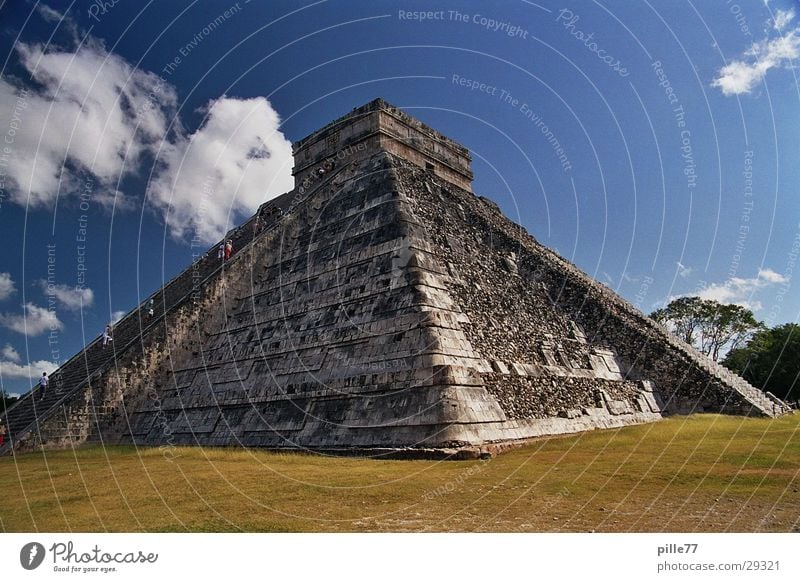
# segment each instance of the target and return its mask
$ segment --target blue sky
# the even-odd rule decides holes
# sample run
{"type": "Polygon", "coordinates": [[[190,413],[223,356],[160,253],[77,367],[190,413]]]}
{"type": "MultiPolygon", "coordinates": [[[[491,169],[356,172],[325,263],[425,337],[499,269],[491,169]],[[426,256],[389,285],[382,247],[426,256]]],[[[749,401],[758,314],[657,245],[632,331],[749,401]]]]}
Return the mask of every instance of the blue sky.
{"type": "Polygon", "coordinates": [[[800,51],[800,6],[791,1],[647,2],[451,2],[126,2],[4,2],[0,8],[0,220],[5,256],[0,268],[0,373],[5,391],[24,391],[41,371],[69,358],[119,313],[128,311],[265,200],[291,188],[291,143],[372,98],[381,96],[468,147],[473,153],[474,191],[489,196],[537,238],[647,312],[683,293],[747,305],[768,325],[798,320],[800,297],[793,276],[800,247],[800,95],[795,64],[800,51]]]}

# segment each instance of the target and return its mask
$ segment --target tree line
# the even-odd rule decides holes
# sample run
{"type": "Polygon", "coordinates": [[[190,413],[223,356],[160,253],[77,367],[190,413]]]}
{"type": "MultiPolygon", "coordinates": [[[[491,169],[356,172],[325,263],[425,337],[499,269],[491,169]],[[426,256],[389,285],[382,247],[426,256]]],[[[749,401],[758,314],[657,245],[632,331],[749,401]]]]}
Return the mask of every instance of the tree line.
{"type": "Polygon", "coordinates": [[[751,310],[739,305],[722,304],[716,301],[694,297],[681,297],[670,302],[666,307],[652,312],[650,317],[667,329],[671,333],[741,376],[751,384],[788,401],[800,401],[800,324],[788,323],[769,328],[764,323],[757,320],[751,310]]]}

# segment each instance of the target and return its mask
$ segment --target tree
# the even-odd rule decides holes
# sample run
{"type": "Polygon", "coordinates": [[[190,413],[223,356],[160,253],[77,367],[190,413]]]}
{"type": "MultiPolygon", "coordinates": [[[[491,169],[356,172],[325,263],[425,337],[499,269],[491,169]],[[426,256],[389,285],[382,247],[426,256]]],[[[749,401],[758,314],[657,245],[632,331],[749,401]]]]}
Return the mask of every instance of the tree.
{"type": "Polygon", "coordinates": [[[694,346],[703,353],[715,360],[727,351],[738,348],[751,337],[754,332],[762,328],[750,310],[739,305],[723,304],[713,300],[708,300],[697,297],[681,297],[670,302],[667,307],[654,311],[650,316],[682,340],[694,346]]]}
{"type": "Polygon", "coordinates": [[[800,325],[790,323],[772,328],[759,330],[745,346],[730,351],[722,362],[727,367],[742,376],[756,387],[768,391],[785,400],[796,400],[800,399],[800,330],[800,325]]]}
{"type": "Polygon", "coordinates": [[[702,306],[703,300],[698,297],[681,297],[670,302],[666,308],[659,309],[653,312],[650,317],[662,325],[666,327],[675,335],[687,343],[694,345],[697,331],[700,325],[700,318],[702,311],[702,306]]]}
{"type": "Polygon", "coordinates": [[[721,350],[729,351],[737,348],[744,344],[757,330],[762,329],[763,325],[758,322],[750,310],[738,305],[728,304],[720,304],[714,301],[706,301],[703,312],[704,315],[700,338],[701,350],[715,360],[719,360],[721,350]]]}

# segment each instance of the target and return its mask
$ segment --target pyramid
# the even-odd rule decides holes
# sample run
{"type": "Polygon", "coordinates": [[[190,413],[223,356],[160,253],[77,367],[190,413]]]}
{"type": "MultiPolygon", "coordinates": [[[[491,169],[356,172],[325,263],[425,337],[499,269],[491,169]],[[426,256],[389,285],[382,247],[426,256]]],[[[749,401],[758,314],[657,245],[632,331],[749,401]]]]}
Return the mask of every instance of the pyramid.
{"type": "Polygon", "coordinates": [[[172,447],[178,445],[247,446],[352,454],[472,457],[490,455],[534,437],[653,422],[669,415],[699,412],[775,416],[789,410],[781,400],[758,390],[666,332],[624,300],[539,243],[520,226],[507,219],[494,202],[471,191],[472,174],[468,150],[379,98],[359,108],[294,144],[296,189],[264,204],[254,216],[227,236],[239,251],[225,264],[217,260],[216,247],[152,296],[158,308],[153,318],[145,312],[150,298],[119,322],[112,349],[93,343],[53,375],[55,390],[39,403],[28,397],[7,413],[12,442],[4,451],[95,442],[172,447]]]}

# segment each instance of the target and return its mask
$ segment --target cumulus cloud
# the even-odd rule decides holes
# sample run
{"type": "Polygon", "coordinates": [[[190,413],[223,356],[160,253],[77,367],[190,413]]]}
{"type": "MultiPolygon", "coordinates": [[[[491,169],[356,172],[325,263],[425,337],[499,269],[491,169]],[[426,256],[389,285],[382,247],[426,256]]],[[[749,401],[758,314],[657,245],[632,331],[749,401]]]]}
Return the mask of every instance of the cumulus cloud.
{"type": "MultiPolygon", "coordinates": [[[[792,67],[792,61],[800,56],[800,29],[796,28],[774,39],[766,39],[752,44],[750,48],[744,53],[744,58],[732,61],[720,69],[717,77],[712,81],[712,86],[720,88],[725,95],[736,95],[750,93],[754,87],[760,83],[771,69],[787,67],[792,67]]],[[[776,28],[780,17],[781,29],[786,27],[794,17],[793,10],[786,13],[779,11],[775,21],[776,28]]]]}
{"type": "Polygon", "coordinates": [[[62,284],[50,284],[45,280],[40,280],[39,283],[44,293],[50,296],[54,296],[58,301],[61,306],[68,310],[75,311],[85,308],[91,307],[93,303],[93,293],[92,289],[84,287],[73,287],[62,284]]]}
{"type": "Polygon", "coordinates": [[[15,284],[11,277],[10,273],[2,272],[0,275],[0,301],[4,300],[13,295],[16,291],[15,284]]]}
{"type": "Polygon", "coordinates": [[[0,79],[0,125],[14,129],[8,172],[11,202],[35,207],[50,204],[59,194],[68,195],[84,192],[93,197],[102,197],[115,192],[115,186],[120,176],[137,171],[145,153],[153,153],[166,134],[169,121],[176,110],[177,98],[175,90],[156,75],[135,68],[122,58],[106,51],[101,45],[92,41],[73,52],[57,51],[45,52],[41,45],[17,44],[20,62],[37,86],[12,84],[6,79],[0,79]]]}
{"type": "Polygon", "coordinates": [[[292,156],[291,143],[281,134],[279,116],[266,98],[238,99],[223,97],[209,103],[205,109],[206,120],[194,133],[169,144],[159,157],[159,175],[149,185],[148,198],[165,212],[165,220],[174,236],[183,237],[190,234],[207,243],[219,241],[239,215],[251,214],[265,201],[290,190],[293,185],[291,176],[292,156]]]}
{"type": "Polygon", "coordinates": [[[763,269],[759,271],[757,279],[767,284],[780,284],[789,282],[789,278],[781,274],[776,272],[771,269],[763,269]]]}
{"type": "Polygon", "coordinates": [[[31,336],[36,336],[51,330],[62,329],[63,325],[54,312],[31,303],[26,303],[23,308],[24,310],[23,314],[0,314],[0,325],[13,331],[31,336]]]}
{"type": "MultiPolygon", "coordinates": [[[[98,207],[133,208],[138,197],[117,191],[118,180],[132,174],[151,176],[146,200],[161,213],[174,238],[195,237],[208,244],[219,240],[233,223],[254,212],[261,203],[292,188],[291,168],[293,160],[290,143],[280,131],[280,118],[266,98],[239,99],[225,96],[207,103],[203,124],[193,133],[186,131],[176,117],[178,97],[176,88],[156,74],[140,70],[115,53],[109,53],[101,43],[89,36],[80,48],[47,50],[42,45],[18,43],[16,53],[31,82],[5,77],[0,80],[0,126],[13,128],[14,139],[6,166],[9,201],[36,209],[53,203],[56,198],[86,194],[98,207]],[[145,169],[145,162],[155,165],[145,169]]],[[[47,20],[63,18],[58,12],[44,6],[38,13],[47,20]]],[[[65,25],[76,26],[66,17],[65,25]]]]}
{"type": "Polygon", "coordinates": [[[111,322],[110,320],[111,325],[115,325],[118,322],[125,316],[127,312],[120,310],[112,312],[111,317],[111,322]]]}
{"type": "Polygon", "coordinates": [[[677,260],[676,264],[678,268],[678,275],[682,278],[688,278],[691,274],[693,272],[693,268],[685,265],[678,261],[677,260]]]}
{"type": "Polygon", "coordinates": [[[704,299],[710,299],[726,304],[736,304],[755,311],[762,308],[762,304],[753,298],[754,293],[764,288],[774,285],[788,283],[788,278],[770,269],[761,269],[755,278],[747,278],[733,277],[723,283],[709,285],[696,294],[704,299]]]}
{"type": "Polygon", "coordinates": [[[9,361],[0,361],[0,375],[4,380],[27,378],[32,381],[44,372],[51,373],[57,369],[58,365],[52,362],[44,360],[31,362],[27,365],[22,365],[18,363],[9,361]]]}
{"type": "Polygon", "coordinates": [[[3,348],[1,353],[3,358],[8,361],[15,362],[19,362],[21,358],[19,354],[14,347],[10,344],[6,344],[3,348]]]}

